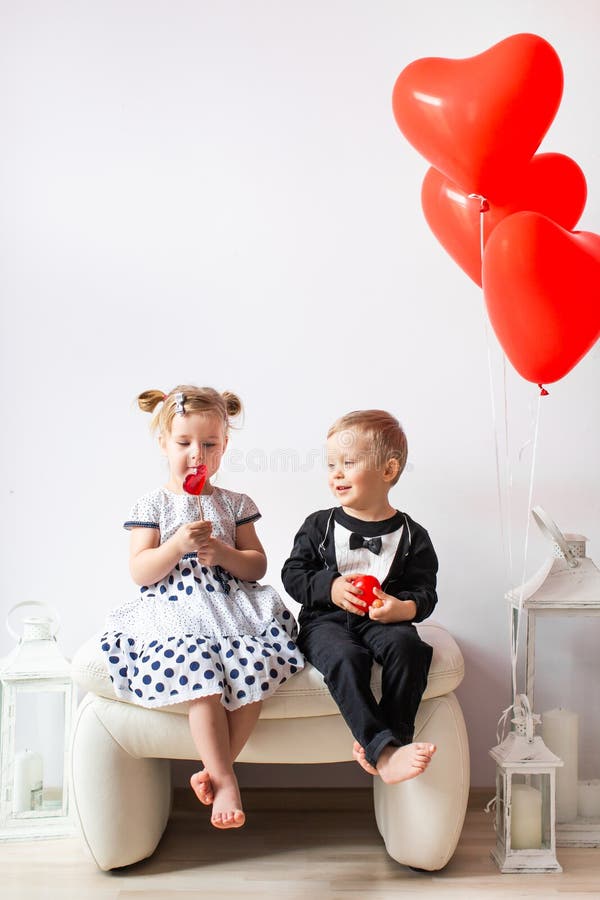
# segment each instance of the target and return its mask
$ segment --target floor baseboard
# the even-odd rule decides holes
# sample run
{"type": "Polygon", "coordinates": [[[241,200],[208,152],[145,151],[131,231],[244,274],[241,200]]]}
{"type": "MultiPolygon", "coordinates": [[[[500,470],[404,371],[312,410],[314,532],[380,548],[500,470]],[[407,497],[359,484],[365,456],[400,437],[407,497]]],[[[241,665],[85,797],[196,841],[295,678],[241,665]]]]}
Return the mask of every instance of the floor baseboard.
{"type": "MultiPolygon", "coordinates": [[[[297,810],[362,811],[367,812],[373,810],[373,800],[371,788],[279,788],[275,789],[247,788],[243,790],[244,808],[248,811],[279,810],[297,810]]],[[[198,802],[189,788],[175,788],[173,800],[173,813],[178,814],[193,814],[197,811],[198,802]]],[[[468,808],[483,810],[495,793],[494,787],[480,787],[470,789],[468,808]]]]}
{"type": "MultiPolygon", "coordinates": [[[[329,788],[279,788],[275,789],[253,788],[244,788],[243,793],[243,802],[245,811],[284,810],[299,810],[368,811],[373,809],[372,791],[368,788],[333,789],[329,788]]],[[[174,813],[196,813],[198,806],[198,802],[190,789],[183,788],[174,789],[173,808],[174,813]]]]}
{"type": "Polygon", "coordinates": [[[469,793],[468,808],[476,810],[484,811],[486,806],[495,797],[495,787],[489,786],[491,787],[472,787],[469,793]]]}

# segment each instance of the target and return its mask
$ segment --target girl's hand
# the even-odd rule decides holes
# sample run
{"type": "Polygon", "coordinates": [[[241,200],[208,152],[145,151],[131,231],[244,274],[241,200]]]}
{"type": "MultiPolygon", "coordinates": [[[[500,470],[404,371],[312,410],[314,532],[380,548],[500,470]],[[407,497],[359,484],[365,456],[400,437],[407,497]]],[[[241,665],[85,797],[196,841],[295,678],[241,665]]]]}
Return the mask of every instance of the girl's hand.
{"type": "Polygon", "coordinates": [[[417,609],[415,601],[411,600],[401,600],[374,587],[373,592],[377,599],[369,609],[369,617],[374,621],[384,623],[407,621],[412,621],[416,615],[417,609]]]}
{"type": "Polygon", "coordinates": [[[331,591],[331,599],[334,604],[339,607],[360,616],[365,615],[367,605],[365,601],[361,599],[361,591],[351,583],[351,579],[356,578],[358,574],[352,574],[348,576],[340,576],[332,582],[331,591]]]}
{"type": "Polygon", "coordinates": [[[211,522],[201,520],[183,524],[177,531],[174,536],[177,541],[181,556],[185,554],[197,551],[207,543],[211,536],[212,530],[212,526],[211,522]]]}
{"type": "Polygon", "coordinates": [[[197,558],[200,563],[207,566],[216,566],[222,564],[222,550],[224,546],[223,542],[218,539],[209,536],[203,544],[197,548],[197,558]]]}
{"type": "Polygon", "coordinates": [[[209,565],[219,565],[231,575],[243,581],[256,581],[264,576],[267,569],[267,564],[265,552],[256,534],[253,522],[248,522],[237,526],[236,533],[235,547],[216,539],[211,539],[199,553],[199,559],[209,565]]]}

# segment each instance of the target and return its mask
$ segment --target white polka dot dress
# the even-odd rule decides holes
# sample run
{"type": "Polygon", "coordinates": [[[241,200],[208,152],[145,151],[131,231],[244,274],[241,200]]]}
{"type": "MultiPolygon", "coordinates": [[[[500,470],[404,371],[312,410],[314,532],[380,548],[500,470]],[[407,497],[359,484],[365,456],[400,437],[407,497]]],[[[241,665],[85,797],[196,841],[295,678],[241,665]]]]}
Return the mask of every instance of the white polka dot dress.
{"type": "MultiPolygon", "coordinates": [[[[305,664],[294,640],[297,632],[295,620],[273,587],[240,580],[218,566],[208,567],[199,563],[194,552],[182,558],[169,575],[153,585],[142,586],[138,598],[110,611],[101,643],[116,695],[120,698],[149,708],[169,705],[220,693],[222,705],[231,710],[267,697],[305,664]]],[[[184,523],[198,520],[198,498],[161,488],[143,497],[134,506],[124,527],[157,528],[163,543],[184,523]]],[[[214,487],[212,494],[200,496],[204,520],[212,522],[212,535],[234,547],[236,526],[259,519],[260,514],[252,500],[246,495],[214,487]]]]}

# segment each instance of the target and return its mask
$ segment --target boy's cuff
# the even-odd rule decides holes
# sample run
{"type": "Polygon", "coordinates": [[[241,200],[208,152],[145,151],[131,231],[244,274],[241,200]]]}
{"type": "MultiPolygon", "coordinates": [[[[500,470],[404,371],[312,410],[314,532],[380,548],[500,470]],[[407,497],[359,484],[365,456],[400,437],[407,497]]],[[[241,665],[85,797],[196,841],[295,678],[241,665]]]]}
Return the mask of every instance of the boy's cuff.
{"type": "Polygon", "coordinates": [[[316,574],[313,584],[313,594],[318,602],[322,602],[327,605],[335,606],[332,601],[331,596],[331,586],[334,580],[340,576],[339,571],[325,570],[316,574]]]}
{"type": "Polygon", "coordinates": [[[422,603],[419,602],[419,597],[409,592],[400,592],[396,595],[399,600],[411,600],[415,603],[416,609],[415,615],[411,621],[416,622],[422,621],[426,616],[422,603]]]}

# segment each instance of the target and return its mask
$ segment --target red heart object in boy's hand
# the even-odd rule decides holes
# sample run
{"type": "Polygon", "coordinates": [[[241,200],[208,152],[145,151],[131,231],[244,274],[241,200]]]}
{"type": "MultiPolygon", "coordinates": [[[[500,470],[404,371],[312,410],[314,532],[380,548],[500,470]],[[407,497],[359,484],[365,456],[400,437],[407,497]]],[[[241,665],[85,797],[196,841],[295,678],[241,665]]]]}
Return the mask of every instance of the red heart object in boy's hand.
{"type": "Polygon", "coordinates": [[[369,608],[378,598],[374,595],[373,590],[375,588],[381,591],[381,585],[377,578],[373,576],[360,574],[351,580],[351,583],[356,587],[362,591],[361,600],[365,601],[369,608]]]}
{"type": "Polygon", "coordinates": [[[184,491],[195,496],[199,496],[202,492],[207,476],[207,467],[203,464],[197,467],[195,473],[188,474],[184,480],[183,485],[184,491]]]}

